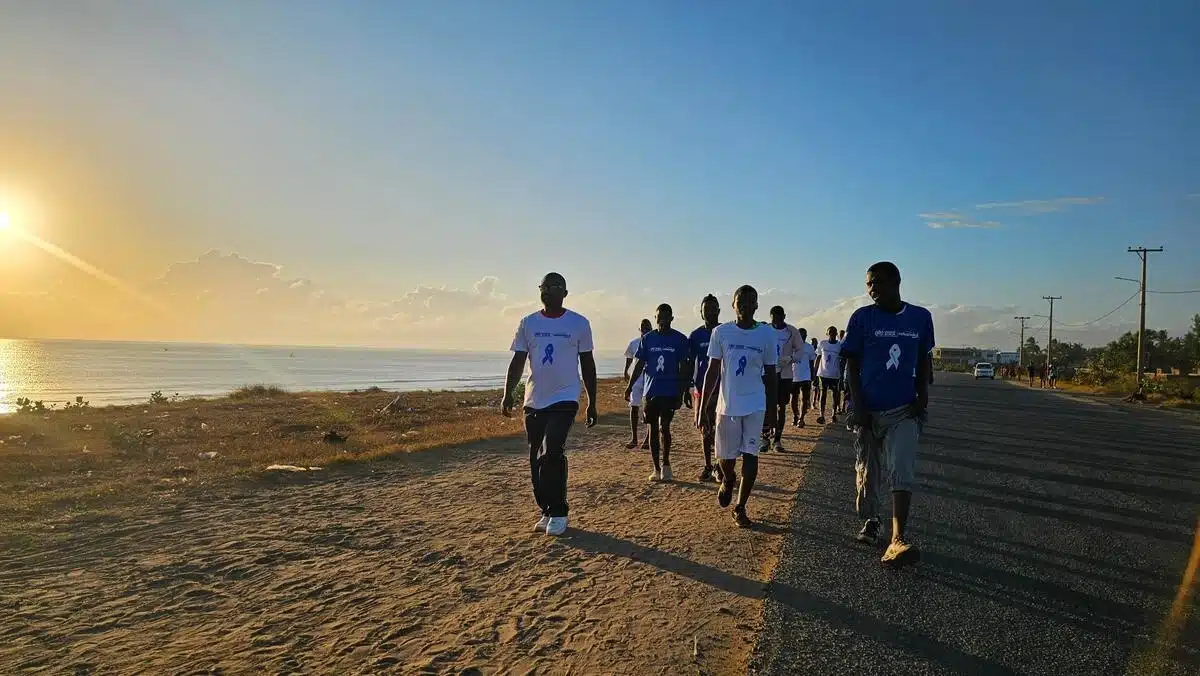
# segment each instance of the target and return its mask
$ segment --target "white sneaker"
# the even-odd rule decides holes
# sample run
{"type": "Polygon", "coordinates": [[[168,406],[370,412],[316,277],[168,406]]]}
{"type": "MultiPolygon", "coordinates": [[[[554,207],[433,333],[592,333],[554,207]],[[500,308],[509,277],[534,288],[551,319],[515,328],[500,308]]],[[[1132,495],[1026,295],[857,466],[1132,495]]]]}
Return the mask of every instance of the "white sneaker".
{"type": "Polygon", "coordinates": [[[648,476],[648,481],[655,482],[662,481],[663,477],[662,470],[656,469],[648,476]]]}
{"type": "Polygon", "coordinates": [[[672,471],[670,465],[663,465],[661,471],[661,480],[667,482],[672,481],[672,471]]]}
{"type": "Polygon", "coordinates": [[[564,534],[567,528],[568,521],[568,517],[549,517],[546,529],[547,536],[548,535],[556,536],[564,534]]]}
{"type": "Polygon", "coordinates": [[[538,521],[535,525],[534,532],[542,532],[546,530],[550,522],[550,517],[543,515],[538,521]]]}

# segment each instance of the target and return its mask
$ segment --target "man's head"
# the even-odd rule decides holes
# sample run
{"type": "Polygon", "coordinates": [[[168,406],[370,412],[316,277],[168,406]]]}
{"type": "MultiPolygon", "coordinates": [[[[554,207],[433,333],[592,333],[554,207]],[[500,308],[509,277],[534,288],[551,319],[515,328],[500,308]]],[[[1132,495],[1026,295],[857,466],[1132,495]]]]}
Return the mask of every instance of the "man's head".
{"type": "Polygon", "coordinates": [[[733,295],[733,305],[738,321],[743,323],[752,322],[754,315],[758,308],[758,294],[755,288],[749,285],[744,285],[737,288],[733,295]]]}
{"type": "Polygon", "coordinates": [[[801,337],[802,341],[806,342],[808,339],[808,331],[804,328],[799,328],[798,331],[801,337]]]}
{"type": "Polygon", "coordinates": [[[900,304],[900,290],[901,277],[897,266],[890,262],[882,261],[874,264],[868,268],[866,275],[866,286],[868,293],[877,306],[890,307],[900,304]]]}
{"type": "Polygon", "coordinates": [[[846,331],[843,329],[844,330],[839,330],[838,335],[838,339],[839,341],[844,340],[846,331]]]}
{"type": "Polygon", "coordinates": [[[652,324],[650,320],[646,318],[643,318],[640,323],[639,328],[639,334],[644,335],[652,330],[652,324]]]}
{"type": "Polygon", "coordinates": [[[702,318],[707,325],[714,325],[718,323],[720,311],[720,304],[716,297],[711,294],[707,294],[701,301],[700,309],[702,318]]]}
{"type": "Polygon", "coordinates": [[[782,326],[785,322],[786,314],[782,306],[777,305],[772,307],[769,312],[772,324],[778,327],[782,326]]]}
{"type": "Polygon", "coordinates": [[[837,339],[838,330],[835,326],[830,326],[827,330],[827,336],[830,341],[836,341],[837,339]]]}
{"type": "Polygon", "coordinates": [[[811,343],[813,347],[817,347],[818,345],[818,340],[815,336],[811,339],[811,343]]]}
{"type": "Polygon", "coordinates": [[[662,303],[656,309],[656,313],[655,318],[657,326],[661,332],[670,330],[673,319],[673,312],[670,304],[662,303]]]}
{"type": "Polygon", "coordinates": [[[539,286],[541,302],[546,310],[556,310],[561,309],[564,300],[568,293],[565,279],[560,273],[552,272],[545,275],[539,286]]]}

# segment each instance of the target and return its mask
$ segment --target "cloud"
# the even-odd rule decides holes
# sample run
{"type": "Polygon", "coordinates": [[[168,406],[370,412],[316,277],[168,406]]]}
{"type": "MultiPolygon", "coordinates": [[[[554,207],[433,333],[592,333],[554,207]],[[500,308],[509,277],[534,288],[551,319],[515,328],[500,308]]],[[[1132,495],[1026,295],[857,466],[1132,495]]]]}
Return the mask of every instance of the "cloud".
{"type": "Polygon", "coordinates": [[[962,213],[950,211],[952,212],[928,212],[919,214],[919,218],[930,220],[956,220],[964,218],[962,213]]]}
{"type": "Polygon", "coordinates": [[[1008,210],[1014,210],[1020,213],[1031,214],[1061,212],[1075,206],[1099,204],[1104,201],[1103,197],[1095,196],[1093,197],[1066,197],[1050,199],[1041,199],[975,204],[974,209],[987,210],[1001,209],[1008,210]]]}
{"type": "Polygon", "coordinates": [[[934,221],[927,222],[927,227],[935,229],[956,228],[979,229],[988,229],[1001,227],[1000,223],[996,221],[986,221],[956,220],[934,221]]]}

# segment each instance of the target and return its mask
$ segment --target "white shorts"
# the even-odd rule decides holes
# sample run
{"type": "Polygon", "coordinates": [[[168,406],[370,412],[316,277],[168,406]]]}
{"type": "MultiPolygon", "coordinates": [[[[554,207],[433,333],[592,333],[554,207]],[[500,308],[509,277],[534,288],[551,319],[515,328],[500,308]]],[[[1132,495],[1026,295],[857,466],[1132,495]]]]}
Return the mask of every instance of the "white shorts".
{"type": "Polygon", "coordinates": [[[735,460],[742,454],[758,455],[765,415],[764,410],[742,416],[734,416],[718,415],[716,420],[715,443],[715,452],[718,459],[723,460],[735,460]]]}
{"type": "Polygon", "coordinates": [[[630,395],[629,403],[630,407],[640,407],[643,400],[646,380],[644,375],[642,375],[634,383],[630,395]]]}

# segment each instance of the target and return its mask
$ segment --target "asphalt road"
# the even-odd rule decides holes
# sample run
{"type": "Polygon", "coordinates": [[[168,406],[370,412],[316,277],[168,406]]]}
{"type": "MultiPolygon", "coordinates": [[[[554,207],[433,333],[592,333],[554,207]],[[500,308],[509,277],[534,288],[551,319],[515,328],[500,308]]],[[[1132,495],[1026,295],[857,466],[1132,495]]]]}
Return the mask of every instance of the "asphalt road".
{"type": "Polygon", "coordinates": [[[886,571],[877,562],[883,550],[852,541],[860,525],[853,514],[853,448],[844,427],[829,426],[810,460],[776,578],[769,585],[764,627],[750,665],[750,674],[1148,674],[1200,674],[1200,589],[1176,602],[1196,537],[1200,512],[1200,425],[1183,415],[1127,407],[952,374],[939,374],[931,396],[931,419],[923,437],[910,532],[923,554],[919,565],[903,571],[886,571]]]}

